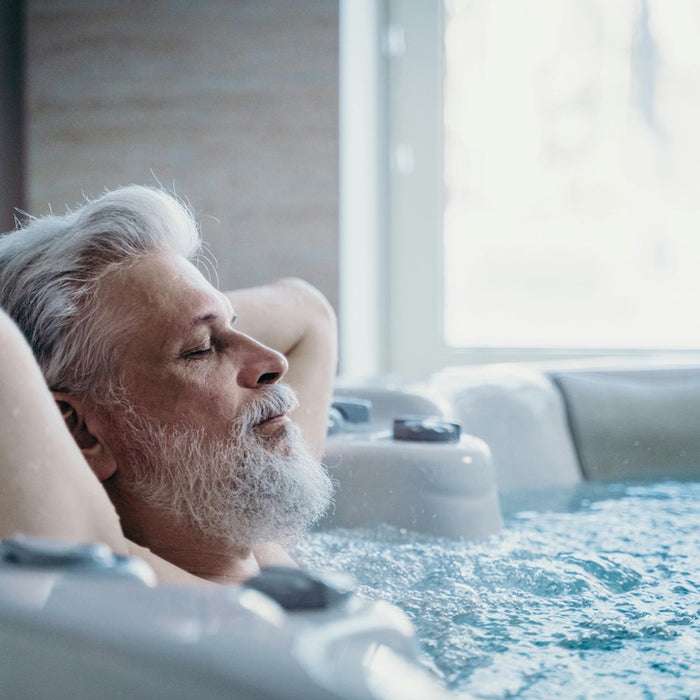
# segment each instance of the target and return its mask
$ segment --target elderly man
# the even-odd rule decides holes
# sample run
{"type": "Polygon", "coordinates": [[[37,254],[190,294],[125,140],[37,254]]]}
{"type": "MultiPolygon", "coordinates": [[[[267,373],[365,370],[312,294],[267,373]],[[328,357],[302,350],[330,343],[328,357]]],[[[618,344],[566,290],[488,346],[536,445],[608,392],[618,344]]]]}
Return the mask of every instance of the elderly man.
{"type": "Polygon", "coordinates": [[[317,291],[298,280],[288,279],[263,287],[220,294],[194,266],[202,244],[192,216],[180,202],[160,190],[133,186],[112,191],[71,213],[32,220],[25,227],[0,238],[0,305],[19,327],[31,347],[53,399],[53,406],[21,339],[7,316],[0,317],[0,338],[5,356],[0,372],[0,537],[17,531],[106,542],[116,549],[141,555],[151,563],[162,580],[177,581],[194,577],[221,582],[237,582],[256,572],[261,564],[290,562],[283,548],[323,514],[331,499],[331,482],[318,460],[322,451],[336,358],[335,319],[329,305],[317,291]],[[105,491],[94,488],[97,476],[105,491]]]}

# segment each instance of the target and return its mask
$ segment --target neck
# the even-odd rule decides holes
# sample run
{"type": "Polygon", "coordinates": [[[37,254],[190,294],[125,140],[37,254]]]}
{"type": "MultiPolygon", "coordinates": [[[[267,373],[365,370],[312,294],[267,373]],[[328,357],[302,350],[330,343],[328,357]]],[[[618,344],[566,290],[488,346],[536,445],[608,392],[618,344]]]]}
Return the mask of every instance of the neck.
{"type": "Polygon", "coordinates": [[[217,542],[213,542],[187,532],[181,526],[167,527],[161,529],[156,527],[155,532],[175,533],[173,537],[133,537],[135,541],[147,547],[155,554],[178,567],[203,579],[219,583],[240,583],[259,573],[259,566],[251,549],[242,550],[217,542]]]}
{"type": "Polygon", "coordinates": [[[110,484],[103,482],[119,515],[125,536],[137,544],[147,548],[154,554],[191,574],[210,581],[222,583],[239,583],[259,573],[259,566],[251,548],[242,548],[208,537],[181,523],[173,516],[147,507],[135,499],[122,497],[117,489],[109,488],[110,484]]]}
{"type": "Polygon", "coordinates": [[[226,584],[239,584],[259,573],[259,567],[256,559],[251,550],[245,555],[233,554],[224,550],[214,548],[210,549],[203,546],[192,548],[187,547],[184,542],[177,542],[176,546],[172,546],[167,543],[159,544],[150,544],[149,548],[160,557],[198,577],[212,582],[226,584]]]}

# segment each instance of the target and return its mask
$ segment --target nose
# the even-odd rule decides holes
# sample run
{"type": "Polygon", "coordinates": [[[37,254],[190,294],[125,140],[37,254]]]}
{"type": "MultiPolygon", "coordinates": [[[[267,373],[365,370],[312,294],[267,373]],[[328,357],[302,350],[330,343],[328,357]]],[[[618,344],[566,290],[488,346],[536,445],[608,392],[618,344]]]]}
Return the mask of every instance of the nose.
{"type": "Polygon", "coordinates": [[[262,385],[273,384],[279,381],[286,373],[288,369],[288,363],[284,355],[266,346],[245,334],[239,333],[239,367],[237,375],[237,381],[240,386],[247,388],[256,388],[262,385]]]}

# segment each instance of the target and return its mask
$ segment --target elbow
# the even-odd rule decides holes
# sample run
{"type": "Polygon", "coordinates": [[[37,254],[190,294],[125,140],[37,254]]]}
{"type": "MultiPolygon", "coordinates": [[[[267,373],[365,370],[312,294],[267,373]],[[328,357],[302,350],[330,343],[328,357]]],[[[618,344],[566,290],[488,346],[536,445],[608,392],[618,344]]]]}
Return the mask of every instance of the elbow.
{"type": "Polygon", "coordinates": [[[337,315],[332,305],[320,290],[308,282],[298,277],[285,277],[278,280],[275,284],[284,289],[286,294],[291,297],[294,303],[305,309],[307,320],[315,325],[319,330],[323,330],[334,337],[337,335],[337,315]]]}

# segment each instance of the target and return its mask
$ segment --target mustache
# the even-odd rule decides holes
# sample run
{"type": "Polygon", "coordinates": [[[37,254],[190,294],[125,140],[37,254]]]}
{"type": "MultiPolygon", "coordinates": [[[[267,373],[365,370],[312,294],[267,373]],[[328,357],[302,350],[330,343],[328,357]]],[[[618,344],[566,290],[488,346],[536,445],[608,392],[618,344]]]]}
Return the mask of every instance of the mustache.
{"type": "Polygon", "coordinates": [[[259,390],[251,401],[234,421],[234,426],[237,431],[244,432],[249,429],[276,416],[289,413],[299,405],[295,392],[288,384],[271,384],[259,390]]]}

